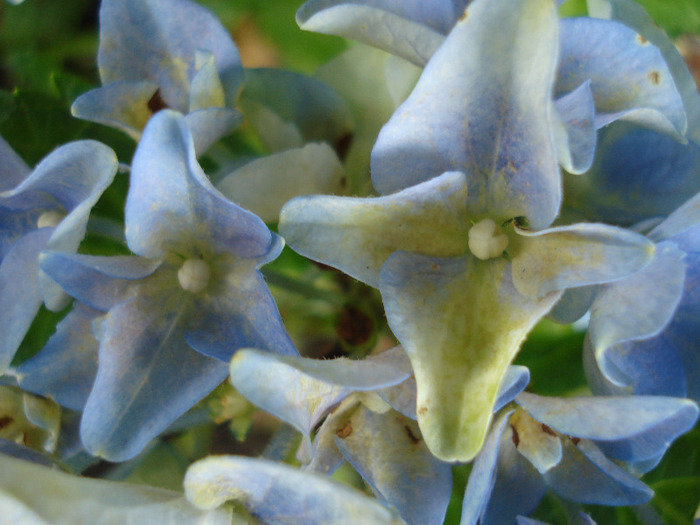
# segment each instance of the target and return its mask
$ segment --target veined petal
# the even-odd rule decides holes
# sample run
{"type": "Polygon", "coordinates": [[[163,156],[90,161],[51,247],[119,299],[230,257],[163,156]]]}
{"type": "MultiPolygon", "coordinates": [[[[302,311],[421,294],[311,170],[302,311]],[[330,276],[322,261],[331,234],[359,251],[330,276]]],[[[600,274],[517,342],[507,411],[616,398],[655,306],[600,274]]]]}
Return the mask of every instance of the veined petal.
{"type": "Polygon", "coordinates": [[[546,481],[550,488],[561,495],[576,502],[617,506],[626,505],[635,505],[647,502],[653,496],[653,491],[635,477],[627,473],[607,458],[589,441],[583,439],[575,446],[570,439],[562,439],[563,457],[560,463],[544,475],[546,481]]]}
{"type": "Polygon", "coordinates": [[[497,222],[524,215],[535,230],[550,224],[558,212],[561,196],[559,171],[552,131],[554,106],[551,96],[556,67],[558,46],[558,21],[554,4],[549,0],[478,0],[473,2],[426,67],[414,90],[381,131],[372,153],[372,178],[375,188],[383,195],[420,183],[447,171],[462,171],[468,176],[468,208],[477,216],[489,216],[497,222]]]}
{"type": "Polygon", "coordinates": [[[592,93],[590,87],[590,79],[574,90],[562,96],[555,101],[555,106],[561,121],[561,126],[555,126],[555,135],[557,146],[557,151],[560,165],[569,173],[580,174],[589,170],[593,161],[596,147],[595,107],[592,93]]]}
{"type": "Polygon", "coordinates": [[[235,72],[238,79],[227,86],[227,101],[232,105],[242,77],[242,69],[238,52],[227,31],[213,14],[200,5],[187,0],[107,0],[100,5],[100,45],[98,55],[98,64],[103,84],[121,81],[150,81],[159,86],[163,100],[170,107],[186,113],[191,79],[196,73],[195,57],[198,50],[206,50],[214,55],[217,68],[221,74],[235,72]]]}
{"type": "Polygon", "coordinates": [[[61,405],[73,410],[82,411],[92,388],[97,370],[98,344],[92,332],[92,321],[102,313],[85,306],[79,303],[75,303],[73,311],[58,324],[56,330],[40,353],[20,365],[16,372],[18,383],[22,389],[52,398],[61,405]]]}
{"type": "MultiPolygon", "coordinates": [[[[419,66],[423,66],[438,48],[460,14],[455,15],[453,1],[435,2],[422,2],[418,1],[400,2],[389,0],[370,1],[362,0],[311,0],[302,5],[295,16],[301,29],[357,40],[399,56],[419,66]]],[[[462,11],[467,2],[462,0],[462,11]]]]}
{"type": "Polygon", "coordinates": [[[174,421],[215,388],[227,376],[227,366],[219,361],[205,357],[191,349],[184,339],[184,327],[187,314],[192,305],[182,289],[138,296],[113,308],[103,320],[97,334],[100,343],[98,372],[93,389],[86,404],[81,423],[81,438],[86,449],[93,454],[112,461],[124,461],[137,455],[149,441],[161,433],[174,421]]]}
{"type": "Polygon", "coordinates": [[[28,233],[18,240],[0,263],[0,309],[2,313],[3,327],[0,339],[0,371],[4,372],[14,356],[42,303],[38,282],[39,266],[38,260],[40,251],[45,248],[53,229],[49,228],[42,228],[28,233]]]}
{"type": "Polygon", "coordinates": [[[115,304],[128,298],[134,281],[147,277],[153,274],[160,265],[162,261],[132,256],[121,256],[105,257],[55,252],[43,252],[39,258],[41,269],[70,295],[93,308],[106,312],[115,304]]]}
{"type": "Polygon", "coordinates": [[[266,222],[278,222],[282,206],[295,196],[318,194],[336,194],[341,192],[345,177],[344,169],[337,156],[330,146],[324,143],[312,143],[301,147],[273,154],[253,160],[224,177],[217,185],[222,194],[245,209],[252,211],[266,222]]]}
{"type": "Polygon", "coordinates": [[[466,208],[466,185],[463,173],[451,172],[389,196],[374,198],[316,196],[296,198],[282,208],[280,219],[280,231],[294,249],[305,256],[335,267],[372,286],[378,286],[380,268],[389,256],[397,250],[413,251],[439,256],[462,255],[467,249],[469,223],[466,208]]]}
{"type": "Polygon", "coordinates": [[[32,171],[2,137],[0,137],[0,192],[8,190],[20,184],[29,174],[32,171]]]}
{"type": "Polygon", "coordinates": [[[605,397],[601,396],[566,398],[543,397],[523,392],[515,401],[534,418],[563,434],[593,440],[606,455],[612,458],[627,461],[638,461],[655,457],[666,449],[674,439],[691,428],[697,419],[699,411],[696,403],[689,400],[671,397],[639,396],[605,397]]]}
{"type": "Polygon", "coordinates": [[[556,89],[559,94],[572,91],[589,78],[595,102],[597,127],[601,127],[619,118],[623,118],[639,123],[681,139],[685,133],[687,124],[683,102],[662,55],[656,47],[627,26],[615,21],[584,17],[561,19],[560,47],[561,53],[556,89]]]}
{"type": "Polygon", "coordinates": [[[99,88],[91,90],[79,96],[73,103],[71,107],[71,114],[78,118],[106,125],[122,130],[135,140],[139,139],[146,124],[153,112],[149,107],[149,103],[158,90],[158,86],[154,83],[149,81],[126,81],[111,83],[99,88]]]}
{"type": "Polygon", "coordinates": [[[642,235],[630,231],[601,224],[582,223],[569,226],[558,227],[536,232],[527,231],[516,227],[517,237],[511,238],[513,248],[508,251],[512,258],[513,281],[518,291],[529,297],[542,297],[553,291],[574,287],[610,282],[624,277],[642,268],[652,260],[654,253],[654,245],[642,235]]]}
{"type": "Polygon", "coordinates": [[[270,251],[271,233],[259,218],[225,199],[211,184],[197,163],[191,134],[183,116],[170,110],[162,110],[151,119],[136,150],[132,164],[130,186],[125,209],[126,236],[129,247],[136,253],[145,257],[158,258],[169,250],[187,257],[212,256],[221,252],[231,252],[243,258],[259,257],[270,251]]]}
{"type": "Polygon", "coordinates": [[[220,270],[229,272],[213,289],[197,299],[197,307],[193,317],[189,322],[185,334],[187,342],[196,350],[202,354],[228,362],[235,351],[244,347],[259,348],[270,352],[288,355],[299,355],[286,332],[273,297],[262,275],[248,264],[220,270]]]}
{"type": "Polygon", "coordinates": [[[360,405],[350,420],[352,432],[336,434],[335,442],[345,457],[379,496],[394,506],[407,524],[423,525],[442,524],[450,498],[452,481],[451,466],[438,460],[431,454],[421,437],[420,432],[415,422],[392,411],[380,415],[360,405]]]}
{"type": "Polygon", "coordinates": [[[212,509],[230,500],[242,503],[251,514],[264,523],[274,523],[283,519],[288,524],[329,525],[355,523],[389,524],[396,525],[400,522],[388,509],[355,489],[315,474],[304,472],[285,464],[276,463],[266,460],[237,456],[216,456],[197,461],[189,467],[184,481],[185,493],[188,500],[201,509],[212,509]]]}
{"type": "MultiPolygon", "coordinates": [[[[298,131],[303,142],[326,142],[334,146],[346,139],[351,134],[353,127],[351,115],[343,99],[329,87],[315,79],[296,73],[279,69],[261,68],[245,70],[245,86],[240,98],[240,109],[267,146],[274,146],[273,141],[268,140],[268,134],[278,134],[278,129],[267,129],[256,122],[255,115],[250,109],[261,106],[279,117],[280,125],[292,125],[298,131]]],[[[291,147],[302,146],[297,144],[291,147]]]]}
{"type": "Polygon", "coordinates": [[[448,259],[396,252],[385,262],[380,277],[380,289],[390,327],[409,355],[417,383],[417,417],[425,440],[434,455],[446,461],[467,461],[474,457],[482,445],[503,378],[522,341],[533,326],[555,303],[560,294],[554,292],[540,299],[527,298],[516,291],[510,276],[510,265],[502,258],[482,262],[471,256],[448,259]]]}

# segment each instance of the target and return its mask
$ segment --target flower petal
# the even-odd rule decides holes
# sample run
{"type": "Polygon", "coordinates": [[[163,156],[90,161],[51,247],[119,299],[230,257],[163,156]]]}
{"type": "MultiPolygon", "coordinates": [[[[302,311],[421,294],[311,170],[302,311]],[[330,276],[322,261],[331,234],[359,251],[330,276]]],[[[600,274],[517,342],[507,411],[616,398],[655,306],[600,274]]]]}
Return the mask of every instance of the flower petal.
{"type": "Polygon", "coordinates": [[[291,466],[260,459],[237,456],[216,456],[197,461],[188,469],[184,483],[186,497],[196,506],[202,509],[211,509],[219,506],[229,499],[242,503],[253,516],[265,523],[274,523],[283,519],[285,523],[302,525],[359,523],[386,524],[396,525],[400,522],[387,508],[356,490],[321,476],[301,471],[291,466]]]}
{"type": "Polygon", "coordinates": [[[315,194],[333,194],[340,193],[345,179],[344,169],[334,151],[325,143],[312,143],[299,148],[284,151],[251,161],[224,177],[217,185],[222,194],[245,209],[252,211],[266,222],[278,222],[281,209],[286,202],[297,196],[315,194]]]}
{"type": "Polygon", "coordinates": [[[93,454],[112,461],[123,461],[137,455],[150,440],[162,432],[174,421],[210,392],[227,376],[227,366],[221,362],[202,356],[191,349],[184,339],[184,319],[190,304],[182,289],[138,296],[111,309],[102,322],[98,335],[100,343],[99,366],[95,384],[86,404],[81,425],[81,437],[86,449],[93,454]]]}
{"type": "Polygon", "coordinates": [[[186,115],[185,119],[193,137],[195,151],[197,155],[201,155],[207,151],[211,145],[230,133],[242,123],[243,119],[242,115],[236,110],[227,108],[207,108],[194,111],[186,115]]]}
{"type": "Polygon", "coordinates": [[[242,70],[238,52],[228,33],[215,16],[203,7],[187,0],[107,0],[100,5],[100,46],[98,56],[99,71],[103,84],[121,81],[151,81],[160,88],[162,97],[167,105],[183,112],[187,111],[190,82],[196,72],[195,55],[200,49],[214,54],[217,67],[225,86],[227,101],[232,106],[242,78],[242,70]]]}
{"type": "Polygon", "coordinates": [[[442,525],[450,498],[452,482],[451,466],[436,459],[426,447],[415,422],[391,411],[380,415],[360,405],[350,420],[352,430],[349,434],[343,433],[336,435],[335,442],[345,457],[377,494],[394,506],[407,524],[424,525],[442,525]]]}
{"type": "Polygon", "coordinates": [[[640,234],[606,225],[581,223],[570,226],[557,227],[537,232],[532,232],[516,228],[519,235],[513,242],[518,244],[508,251],[512,258],[513,282],[520,293],[530,297],[542,297],[552,291],[613,281],[624,277],[642,268],[653,259],[655,245],[640,234]]]}
{"type": "Polygon", "coordinates": [[[0,309],[3,321],[2,337],[0,337],[0,372],[4,372],[9,365],[40,307],[42,302],[38,283],[39,265],[38,260],[40,251],[44,249],[53,231],[53,228],[42,228],[28,233],[18,240],[0,263],[0,309]]]}
{"type": "Polygon", "coordinates": [[[569,173],[580,174],[589,170],[593,161],[596,147],[595,107],[592,93],[590,87],[590,80],[583,83],[576,89],[564,95],[555,101],[555,106],[562,123],[562,128],[555,127],[555,133],[559,132],[561,135],[557,137],[557,151],[560,165],[569,173]]]}
{"type": "Polygon", "coordinates": [[[228,201],[213,187],[197,163],[190,131],[182,115],[168,110],[161,110],[150,120],[135,153],[132,165],[130,186],[125,209],[126,236],[129,247],[136,253],[145,257],[158,258],[169,250],[187,257],[210,256],[227,250],[247,259],[266,254],[271,247],[271,233],[259,218],[228,201]]]}
{"type": "Polygon", "coordinates": [[[475,456],[483,442],[503,378],[523,339],[536,322],[550,309],[560,294],[554,293],[536,301],[520,295],[512,284],[509,265],[503,258],[482,262],[470,256],[448,259],[396,252],[385,263],[380,274],[380,288],[389,325],[409,355],[417,384],[417,414],[422,433],[432,453],[445,461],[467,461],[475,456]]]}
{"type": "Polygon", "coordinates": [[[682,99],[676,88],[674,80],[659,50],[633,30],[619,22],[585,17],[561,19],[561,56],[556,88],[556,92],[560,94],[572,91],[585,81],[590,80],[596,107],[596,125],[601,127],[619,118],[630,120],[681,139],[686,130],[687,122],[682,99]]]}
{"type": "Polygon", "coordinates": [[[0,137],[0,192],[8,190],[18,185],[30,174],[31,170],[2,137],[0,137]]]}
{"type": "Polygon", "coordinates": [[[397,250],[416,251],[438,256],[450,256],[464,253],[467,248],[469,224],[465,206],[466,188],[464,177],[461,173],[451,172],[395,194],[377,198],[365,198],[318,196],[296,198],[283,207],[280,216],[280,232],[294,249],[305,256],[335,267],[372,286],[377,286],[381,267],[389,256],[397,250]]]}
{"type": "Polygon", "coordinates": [[[615,459],[630,461],[645,460],[656,456],[667,448],[674,439],[691,428],[697,419],[699,411],[697,405],[690,400],[667,397],[643,396],[558,398],[544,397],[522,392],[515,401],[537,420],[564,434],[596,441],[597,446],[607,455],[615,459]]]}
{"type": "Polygon", "coordinates": [[[372,153],[372,178],[375,188],[383,195],[420,183],[447,171],[461,171],[467,174],[468,188],[468,208],[478,217],[487,215],[498,222],[519,216],[526,216],[534,229],[547,227],[557,215],[560,201],[560,177],[552,131],[554,106],[551,95],[557,61],[558,21],[553,3],[548,0],[477,0],[470,5],[463,20],[458,23],[427,65],[411,95],[381,131],[372,153]]]}
{"type": "Polygon", "coordinates": [[[92,321],[102,313],[76,302],[73,311],[58,324],[56,330],[40,353],[20,365],[17,369],[16,374],[19,385],[25,390],[50,397],[61,405],[73,410],[82,411],[92,388],[97,371],[97,359],[99,345],[92,332],[92,321]]]}

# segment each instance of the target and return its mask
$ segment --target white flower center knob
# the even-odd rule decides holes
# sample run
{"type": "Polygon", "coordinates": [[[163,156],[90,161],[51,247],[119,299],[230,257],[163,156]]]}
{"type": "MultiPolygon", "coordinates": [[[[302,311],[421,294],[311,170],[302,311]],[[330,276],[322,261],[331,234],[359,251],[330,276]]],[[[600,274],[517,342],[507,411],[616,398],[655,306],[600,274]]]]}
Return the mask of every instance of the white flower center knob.
{"type": "Polygon", "coordinates": [[[473,226],[468,233],[468,246],[473,255],[481,260],[486,260],[492,258],[501,256],[508,245],[508,237],[498,225],[491,219],[486,218],[480,221],[473,226]]]}
{"type": "Polygon", "coordinates": [[[210,266],[204,261],[200,259],[187,259],[178,272],[178,279],[182,288],[193,293],[197,293],[205,289],[209,282],[211,274],[210,266]]]}
{"type": "Polygon", "coordinates": [[[38,217],[37,222],[37,228],[52,227],[56,227],[66,216],[66,214],[62,212],[54,210],[50,210],[43,213],[38,217]]]}

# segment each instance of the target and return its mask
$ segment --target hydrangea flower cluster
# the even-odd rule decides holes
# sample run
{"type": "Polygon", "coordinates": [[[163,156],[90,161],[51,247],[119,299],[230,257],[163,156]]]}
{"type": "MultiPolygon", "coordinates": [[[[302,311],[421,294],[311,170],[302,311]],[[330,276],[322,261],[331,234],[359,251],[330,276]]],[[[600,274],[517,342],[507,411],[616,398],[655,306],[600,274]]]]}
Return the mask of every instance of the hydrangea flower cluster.
{"type": "MultiPolygon", "coordinates": [[[[100,0],[98,82],[71,100],[70,112],[90,128],[136,145],[125,152],[85,137],[57,147],[31,169],[14,149],[12,133],[0,139],[0,374],[0,514],[17,523],[137,523],[464,524],[607,523],[617,507],[628,522],[655,524],[665,519],[652,482],[677,438],[689,441],[700,412],[700,95],[690,72],[670,39],[634,0],[586,0],[583,16],[567,17],[558,0],[307,0],[296,13],[300,28],[356,41],[312,76],[271,67],[247,68],[228,30],[211,11],[193,0],[100,0]],[[545,331],[574,334],[573,360],[561,367],[546,355],[565,338],[542,343],[545,331]],[[527,350],[548,364],[532,371],[518,359],[527,350]],[[541,375],[563,379],[564,388],[540,391],[541,375]]],[[[700,470],[688,476],[698,488],[700,470]]]]}

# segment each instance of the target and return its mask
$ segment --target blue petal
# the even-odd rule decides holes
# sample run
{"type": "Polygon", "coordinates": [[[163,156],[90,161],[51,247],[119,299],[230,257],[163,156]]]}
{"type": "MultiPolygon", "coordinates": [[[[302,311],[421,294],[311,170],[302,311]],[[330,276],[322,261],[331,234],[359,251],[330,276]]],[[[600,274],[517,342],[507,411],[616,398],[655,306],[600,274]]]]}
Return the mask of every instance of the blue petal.
{"type": "Polygon", "coordinates": [[[21,183],[29,174],[31,170],[17,154],[7,143],[1,136],[0,139],[0,192],[11,189],[21,183]]]}
{"type": "Polygon", "coordinates": [[[56,330],[40,353],[20,365],[16,372],[18,383],[25,390],[50,397],[63,406],[76,411],[82,411],[92,388],[97,370],[98,343],[92,332],[92,322],[101,313],[79,303],[75,303],[73,311],[58,324],[56,330]]]}
{"type": "Polygon", "coordinates": [[[558,21],[553,3],[546,0],[481,0],[471,4],[464,19],[458,23],[427,65],[411,95],[381,131],[372,153],[372,178],[375,188],[384,195],[425,181],[447,171],[462,171],[468,175],[468,207],[477,217],[489,216],[498,222],[525,215],[534,229],[544,228],[552,222],[558,211],[561,197],[559,172],[552,132],[554,106],[551,97],[557,59],[558,21]]]}
{"type": "Polygon", "coordinates": [[[528,384],[530,379],[530,373],[527,367],[516,365],[511,365],[508,369],[499,388],[499,393],[493,411],[496,412],[516,398],[516,396],[524,390],[528,384]]]}
{"type": "Polygon", "coordinates": [[[561,55],[556,90],[558,94],[570,92],[589,79],[595,102],[597,127],[601,127],[619,118],[633,121],[671,135],[679,139],[685,134],[687,123],[682,99],[676,88],[673,78],[659,50],[631,29],[618,22],[593,18],[582,17],[561,20],[561,55]]]}
{"type": "Polygon", "coordinates": [[[184,118],[176,112],[163,109],[150,120],[135,153],[132,165],[130,186],[125,209],[126,236],[129,247],[136,253],[145,257],[159,258],[169,251],[188,257],[206,256],[211,257],[222,252],[231,252],[243,258],[261,257],[271,249],[271,234],[260,218],[228,201],[213,187],[197,163],[191,135],[184,118]]]}
{"type": "Polygon", "coordinates": [[[0,260],[5,257],[7,253],[18,239],[37,228],[37,221],[41,214],[46,210],[39,208],[40,209],[18,210],[1,206],[6,202],[0,202],[0,260]]]}
{"type": "Polygon", "coordinates": [[[345,457],[377,494],[396,507],[404,521],[410,525],[442,525],[450,498],[452,482],[451,466],[434,458],[426,446],[415,422],[390,411],[378,414],[360,405],[351,418],[352,433],[335,435],[335,442],[345,457]]]}
{"type": "Polygon", "coordinates": [[[185,334],[187,342],[195,349],[205,355],[227,362],[237,349],[245,347],[256,348],[287,355],[298,355],[298,352],[287,334],[274,300],[262,275],[248,265],[239,264],[230,268],[221,285],[197,300],[197,308],[194,316],[189,323],[185,334]]]}
{"type": "Polygon", "coordinates": [[[379,525],[397,525],[401,522],[385,507],[355,489],[322,476],[304,472],[288,465],[255,458],[232,456],[215,456],[197,461],[188,469],[184,483],[186,497],[197,507],[207,509],[218,507],[228,500],[236,501],[244,505],[253,516],[264,523],[280,523],[304,525],[337,525],[351,523],[369,523],[379,525]]]}
{"type": "Polygon", "coordinates": [[[594,285],[567,289],[564,293],[561,298],[550,312],[548,318],[559,324],[571,324],[582,318],[586,314],[594,300],[599,286],[594,285]]]}
{"type": "Polygon", "coordinates": [[[674,439],[691,428],[697,419],[699,411],[697,406],[693,401],[668,397],[637,396],[607,397],[551,398],[538,396],[523,392],[515,401],[536,419],[563,434],[593,440],[604,453],[612,458],[628,461],[638,461],[655,457],[667,448],[674,439]]]}
{"type": "Polygon", "coordinates": [[[44,249],[53,231],[53,228],[41,228],[25,235],[17,241],[0,264],[0,309],[2,313],[3,327],[0,339],[0,371],[4,371],[11,361],[41,305],[42,299],[40,294],[38,281],[39,267],[38,259],[40,251],[44,249]]]}
{"type": "Polygon", "coordinates": [[[653,491],[638,479],[627,473],[605,457],[592,443],[586,440],[580,440],[576,446],[568,439],[562,439],[563,458],[560,464],[548,471],[544,476],[549,487],[557,493],[576,502],[617,506],[626,505],[635,505],[647,502],[653,496],[653,491]]]}
{"type": "Polygon", "coordinates": [[[651,240],[658,242],[677,236],[684,240],[682,244],[686,251],[693,252],[700,251],[700,241],[693,241],[693,237],[698,236],[697,228],[700,223],[700,192],[687,201],[671,214],[662,222],[655,227],[648,235],[651,240]],[[685,232],[691,228],[695,228],[695,232],[689,232],[690,237],[685,232]]]}
{"type": "Polygon", "coordinates": [[[465,207],[466,187],[464,175],[453,171],[392,195],[376,198],[317,196],[295,198],[284,206],[280,215],[280,232],[295,250],[312,259],[331,265],[372,286],[377,286],[380,268],[391,254],[397,250],[412,251],[439,256],[453,256],[463,254],[467,248],[469,222],[465,207]]]}
{"type": "Polygon", "coordinates": [[[111,83],[107,85],[87,92],[78,97],[71,106],[71,113],[78,118],[107,125],[122,130],[135,140],[139,139],[146,124],[152,115],[149,103],[158,90],[158,86],[151,81],[123,81],[111,83]]]}
{"type": "Polygon", "coordinates": [[[196,154],[200,155],[207,151],[209,147],[221,138],[230,133],[243,122],[243,116],[236,110],[227,108],[205,108],[187,114],[185,118],[193,136],[194,146],[196,154]]]}
{"type": "Polygon", "coordinates": [[[563,126],[560,137],[557,137],[557,147],[559,162],[564,169],[570,173],[579,174],[586,172],[590,168],[594,158],[596,143],[596,129],[594,120],[595,110],[593,95],[590,88],[590,79],[573,91],[564,95],[555,102],[556,109],[562,121],[563,126]]]}
{"type": "Polygon", "coordinates": [[[238,52],[228,33],[215,16],[199,4],[186,0],[107,0],[101,3],[100,18],[100,46],[98,56],[98,64],[103,84],[121,81],[150,81],[159,86],[163,100],[168,106],[186,112],[188,106],[189,84],[196,71],[195,56],[197,51],[202,50],[212,53],[225,87],[227,102],[232,106],[240,86],[242,71],[238,52]]]}
{"type": "Polygon", "coordinates": [[[202,356],[191,349],[184,339],[184,320],[190,305],[185,291],[176,291],[136,296],[133,300],[115,306],[102,321],[98,336],[100,343],[98,372],[93,389],[86,404],[81,425],[81,437],[86,449],[93,454],[112,461],[124,461],[137,455],[149,441],[161,433],[174,421],[215,388],[227,375],[227,367],[224,363],[202,356]]]}
{"type": "Polygon", "coordinates": [[[70,295],[89,306],[105,312],[117,303],[126,300],[129,296],[133,282],[152,275],[162,262],[133,256],[123,256],[105,257],[53,252],[45,252],[40,255],[41,269],[70,295]]]}

